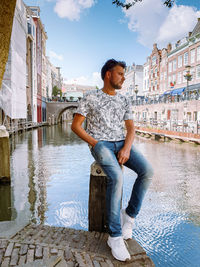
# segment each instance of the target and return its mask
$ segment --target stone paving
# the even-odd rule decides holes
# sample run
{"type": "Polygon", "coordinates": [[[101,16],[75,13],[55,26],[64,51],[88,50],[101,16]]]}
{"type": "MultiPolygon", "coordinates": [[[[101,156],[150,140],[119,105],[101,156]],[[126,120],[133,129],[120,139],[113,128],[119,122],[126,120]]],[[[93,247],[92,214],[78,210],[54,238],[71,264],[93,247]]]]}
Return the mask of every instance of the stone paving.
{"type": "Polygon", "coordinates": [[[143,248],[133,239],[126,242],[131,256],[131,260],[126,262],[120,262],[114,259],[106,243],[108,235],[106,233],[92,232],[61,227],[52,227],[44,225],[37,225],[29,224],[15,235],[9,239],[0,239],[0,266],[3,267],[15,266],[26,267],[54,267],[52,266],[61,267],[112,267],[114,266],[153,267],[154,265],[151,259],[146,254],[143,248]]]}

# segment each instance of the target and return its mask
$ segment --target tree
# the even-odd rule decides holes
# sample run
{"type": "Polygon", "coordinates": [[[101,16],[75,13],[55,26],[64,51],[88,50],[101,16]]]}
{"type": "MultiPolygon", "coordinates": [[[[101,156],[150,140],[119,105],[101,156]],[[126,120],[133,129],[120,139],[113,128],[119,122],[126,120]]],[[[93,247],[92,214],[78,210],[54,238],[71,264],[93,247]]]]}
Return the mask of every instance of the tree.
{"type": "Polygon", "coordinates": [[[52,91],[52,95],[55,97],[58,96],[62,97],[62,90],[60,89],[56,86],[54,86],[52,91]]]}
{"type": "MultiPolygon", "coordinates": [[[[137,0],[131,1],[128,3],[123,2],[125,1],[113,0],[112,3],[113,4],[117,6],[118,7],[120,6],[124,8],[129,9],[130,7],[135,5],[136,3],[144,1],[142,0],[137,0]]],[[[172,7],[175,1],[176,0],[165,0],[164,5],[170,8],[171,7],[172,7]]]]}
{"type": "Polygon", "coordinates": [[[52,91],[52,95],[56,97],[58,94],[59,88],[56,86],[54,86],[52,91]]]}

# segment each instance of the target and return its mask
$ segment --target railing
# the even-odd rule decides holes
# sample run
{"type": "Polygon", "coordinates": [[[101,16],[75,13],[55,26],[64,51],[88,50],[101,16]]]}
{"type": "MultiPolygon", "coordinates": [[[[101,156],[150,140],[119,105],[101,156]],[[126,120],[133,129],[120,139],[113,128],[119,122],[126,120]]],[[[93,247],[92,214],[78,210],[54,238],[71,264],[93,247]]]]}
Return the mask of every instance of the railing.
{"type": "Polygon", "coordinates": [[[151,118],[149,120],[143,119],[134,119],[135,125],[137,126],[154,129],[158,129],[172,131],[189,133],[200,134],[200,121],[195,121],[177,120],[158,120],[151,118]]]}
{"type": "Polygon", "coordinates": [[[175,96],[170,95],[160,96],[157,100],[156,98],[152,99],[153,98],[148,97],[144,99],[139,98],[139,96],[138,95],[137,100],[133,100],[132,103],[134,105],[147,105],[163,103],[169,103],[180,102],[194,100],[200,100],[200,94],[198,93],[189,93],[189,95],[173,95],[175,96]]]}
{"type": "Polygon", "coordinates": [[[4,127],[5,125],[7,131],[11,134],[16,132],[20,132],[21,131],[26,130],[37,127],[41,125],[43,125],[43,123],[39,123],[30,121],[20,121],[10,122],[6,121],[4,124],[4,127]]]}

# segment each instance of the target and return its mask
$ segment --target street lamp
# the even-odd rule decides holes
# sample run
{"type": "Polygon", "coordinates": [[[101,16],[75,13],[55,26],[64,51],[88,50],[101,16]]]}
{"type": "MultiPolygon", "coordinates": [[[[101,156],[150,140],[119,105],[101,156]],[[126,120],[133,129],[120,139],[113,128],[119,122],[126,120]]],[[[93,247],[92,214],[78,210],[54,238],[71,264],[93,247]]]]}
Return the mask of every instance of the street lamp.
{"type": "Polygon", "coordinates": [[[134,91],[136,95],[136,100],[137,102],[137,97],[138,89],[138,85],[135,85],[135,90],[134,91]]]}
{"type": "Polygon", "coordinates": [[[191,66],[189,65],[187,65],[186,68],[186,74],[184,76],[187,81],[186,94],[186,98],[188,101],[188,89],[189,81],[193,80],[192,79],[192,76],[190,72],[190,70],[191,66]]]}

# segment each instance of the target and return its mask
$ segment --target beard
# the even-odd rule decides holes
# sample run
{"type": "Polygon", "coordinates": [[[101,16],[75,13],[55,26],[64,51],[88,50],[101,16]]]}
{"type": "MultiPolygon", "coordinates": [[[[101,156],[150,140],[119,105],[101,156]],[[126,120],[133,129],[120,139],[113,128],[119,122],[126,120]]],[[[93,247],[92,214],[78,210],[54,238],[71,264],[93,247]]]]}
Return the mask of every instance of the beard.
{"type": "Polygon", "coordinates": [[[111,86],[115,89],[121,89],[122,87],[122,85],[114,83],[113,81],[110,81],[111,86]]]}

